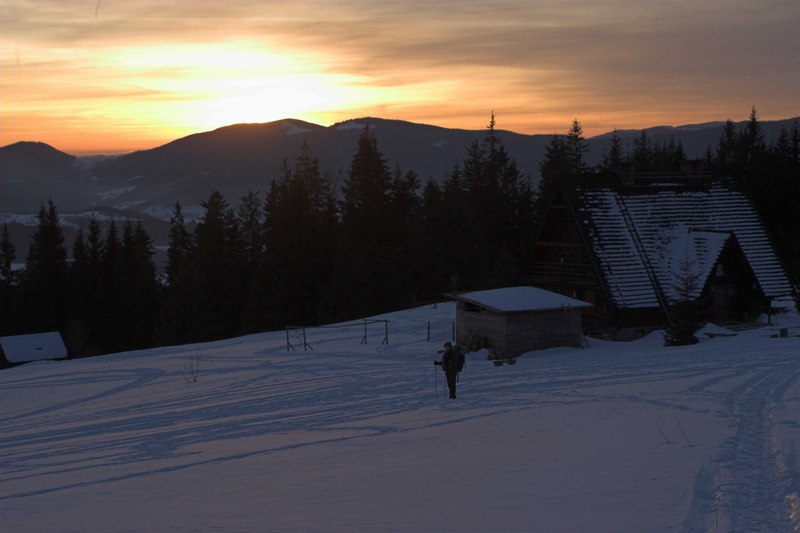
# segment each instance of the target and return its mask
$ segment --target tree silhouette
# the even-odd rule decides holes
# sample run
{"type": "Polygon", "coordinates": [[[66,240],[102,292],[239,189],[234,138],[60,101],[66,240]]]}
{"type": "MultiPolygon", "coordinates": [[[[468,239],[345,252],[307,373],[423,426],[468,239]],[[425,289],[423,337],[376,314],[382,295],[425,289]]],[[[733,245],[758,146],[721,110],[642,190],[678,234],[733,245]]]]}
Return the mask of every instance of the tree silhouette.
{"type": "Polygon", "coordinates": [[[33,235],[26,260],[23,278],[23,300],[25,304],[27,329],[33,332],[60,330],[64,327],[65,311],[67,252],[64,246],[63,231],[55,205],[49,199],[47,209],[42,203],[38,215],[38,225],[33,235]]]}
{"type": "Polygon", "coordinates": [[[16,258],[16,248],[14,244],[11,240],[7,225],[3,224],[0,234],[0,335],[9,335],[15,332],[17,319],[15,315],[16,304],[17,276],[13,268],[13,265],[16,258]]]}
{"type": "Polygon", "coordinates": [[[321,293],[329,282],[336,250],[337,224],[334,197],[328,180],[321,172],[318,159],[305,141],[292,167],[286,160],[278,178],[272,183],[265,206],[265,223],[266,263],[256,278],[256,284],[249,293],[259,298],[251,300],[249,315],[276,322],[280,325],[316,323],[319,319],[321,293]]]}
{"type": "Polygon", "coordinates": [[[604,151],[600,164],[600,168],[602,172],[613,175],[617,175],[621,172],[624,162],[624,152],[623,143],[616,129],[614,129],[609,140],[607,147],[604,151]]]}
{"type": "Polygon", "coordinates": [[[589,146],[583,134],[582,124],[575,117],[568,133],[565,142],[566,155],[570,174],[582,174],[587,170],[587,166],[585,162],[585,156],[589,151],[589,146]]]}
{"type": "Polygon", "coordinates": [[[391,200],[391,179],[387,164],[371,131],[366,127],[359,137],[357,150],[352,159],[349,172],[343,187],[341,239],[337,253],[335,280],[331,287],[334,291],[332,301],[341,303],[342,310],[348,310],[351,316],[362,316],[381,310],[385,302],[391,299],[393,288],[389,279],[392,256],[392,226],[398,223],[387,216],[391,200]]]}

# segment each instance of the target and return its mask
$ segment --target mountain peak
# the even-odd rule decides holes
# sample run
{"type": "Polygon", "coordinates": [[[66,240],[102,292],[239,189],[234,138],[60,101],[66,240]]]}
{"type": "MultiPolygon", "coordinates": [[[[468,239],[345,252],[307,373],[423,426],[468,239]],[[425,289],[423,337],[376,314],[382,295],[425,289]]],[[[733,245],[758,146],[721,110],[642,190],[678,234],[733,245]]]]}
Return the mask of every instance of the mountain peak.
{"type": "Polygon", "coordinates": [[[0,148],[0,157],[11,157],[23,159],[28,159],[32,162],[44,158],[53,160],[58,159],[71,161],[76,157],[63,152],[44,142],[30,141],[20,141],[0,148]]]}

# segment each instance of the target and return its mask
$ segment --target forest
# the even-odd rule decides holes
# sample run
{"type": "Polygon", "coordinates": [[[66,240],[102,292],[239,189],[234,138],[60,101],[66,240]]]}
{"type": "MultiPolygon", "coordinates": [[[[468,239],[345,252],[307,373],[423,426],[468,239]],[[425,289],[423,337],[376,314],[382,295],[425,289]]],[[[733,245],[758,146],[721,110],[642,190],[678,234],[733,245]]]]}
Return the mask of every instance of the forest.
{"type": "MultiPolygon", "coordinates": [[[[16,251],[5,226],[0,229],[0,336],[59,330],[73,358],[162,345],[193,343],[269,330],[346,320],[441,300],[446,292],[493,288],[517,284],[528,253],[540,211],[560,176],[575,174],[615,175],[630,172],[679,172],[688,159],[680,143],[652,143],[644,131],[629,148],[613,133],[598,167],[591,168],[584,162],[588,146],[577,118],[565,135],[553,135],[539,169],[542,177],[537,186],[517,168],[496,131],[493,115],[482,140],[471,144],[460,163],[439,180],[423,180],[413,171],[389,166],[368,126],[361,134],[343,186],[337,191],[324,174],[311,146],[304,144],[294,161],[285,161],[264,195],[251,192],[234,204],[215,191],[202,204],[203,214],[196,224],[188,224],[177,202],[172,212],[166,266],[159,270],[154,263],[154,244],[139,221],[112,222],[104,233],[96,219],[70,243],[66,243],[53,200],[42,204],[23,270],[15,270],[16,251]]],[[[766,143],[755,108],[742,129],[727,121],[716,146],[709,146],[702,162],[709,174],[738,177],[749,192],[794,283],[800,282],[800,134],[797,120],[772,143],[766,143]]]]}

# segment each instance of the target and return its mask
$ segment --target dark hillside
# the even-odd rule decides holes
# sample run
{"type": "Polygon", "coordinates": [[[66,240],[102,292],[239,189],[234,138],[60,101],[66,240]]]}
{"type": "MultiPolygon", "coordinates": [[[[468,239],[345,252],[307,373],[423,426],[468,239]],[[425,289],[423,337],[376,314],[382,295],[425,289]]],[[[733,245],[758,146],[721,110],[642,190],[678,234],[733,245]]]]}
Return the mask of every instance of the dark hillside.
{"type": "Polygon", "coordinates": [[[74,183],[79,175],[76,166],[76,157],[60,151],[47,144],[39,142],[20,142],[0,148],[0,186],[2,190],[0,197],[0,212],[37,212],[41,202],[46,202],[49,197],[75,199],[74,183]]]}

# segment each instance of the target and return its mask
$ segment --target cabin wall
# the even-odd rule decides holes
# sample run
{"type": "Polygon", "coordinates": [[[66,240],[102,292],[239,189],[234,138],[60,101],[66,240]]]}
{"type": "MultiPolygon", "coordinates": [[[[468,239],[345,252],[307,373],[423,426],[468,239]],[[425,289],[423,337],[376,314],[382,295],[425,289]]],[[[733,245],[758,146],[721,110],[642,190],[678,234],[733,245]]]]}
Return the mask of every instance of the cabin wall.
{"type": "Polygon", "coordinates": [[[739,247],[727,245],[723,251],[705,287],[702,297],[709,310],[709,319],[714,322],[723,324],[733,322],[749,322],[755,320],[760,314],[768,312],[768,302],[763,293],[759,288],[757,280],[739,247]]]}
{"type": "MultiPolygon", "coordinates": [[[[466,311],[461,307],[458,312],[457,325],[458,323],[457,336],[458,342],[466,347],[470,346],[472,336],[486,337],[490,341],[490,346],[498,350],[505,346],[506,332],[506,319],[504,315],[487,311],[478,312],[466,311]]],[[[463,302],[459,302],[460,307],[463,302]]]]}
{"type": "Polygon", "coordinates": [[[581,328],[582,316],[579,310],[559,310],[539,312],[502,314],[487,311],[481,312],[463,311],[462,307],[457,314],[458,330],[458,343],[469,347],[471,336],[485,337],[489,342],[489,347],[502,356],[515,356],[528,351],[559,346],[581,347],[583,341],[581,328]]]}
{"type": "Polygon", "coordinates": [[[517,355],[524,352],[537,349],[543,349],[560,346],[581,347],[583,342],[581,312],[577,310],[555,310],[533,313],[515,313],[507,316],[507,333],[505,343],[505,347],[509,355],[517,355]]]}

